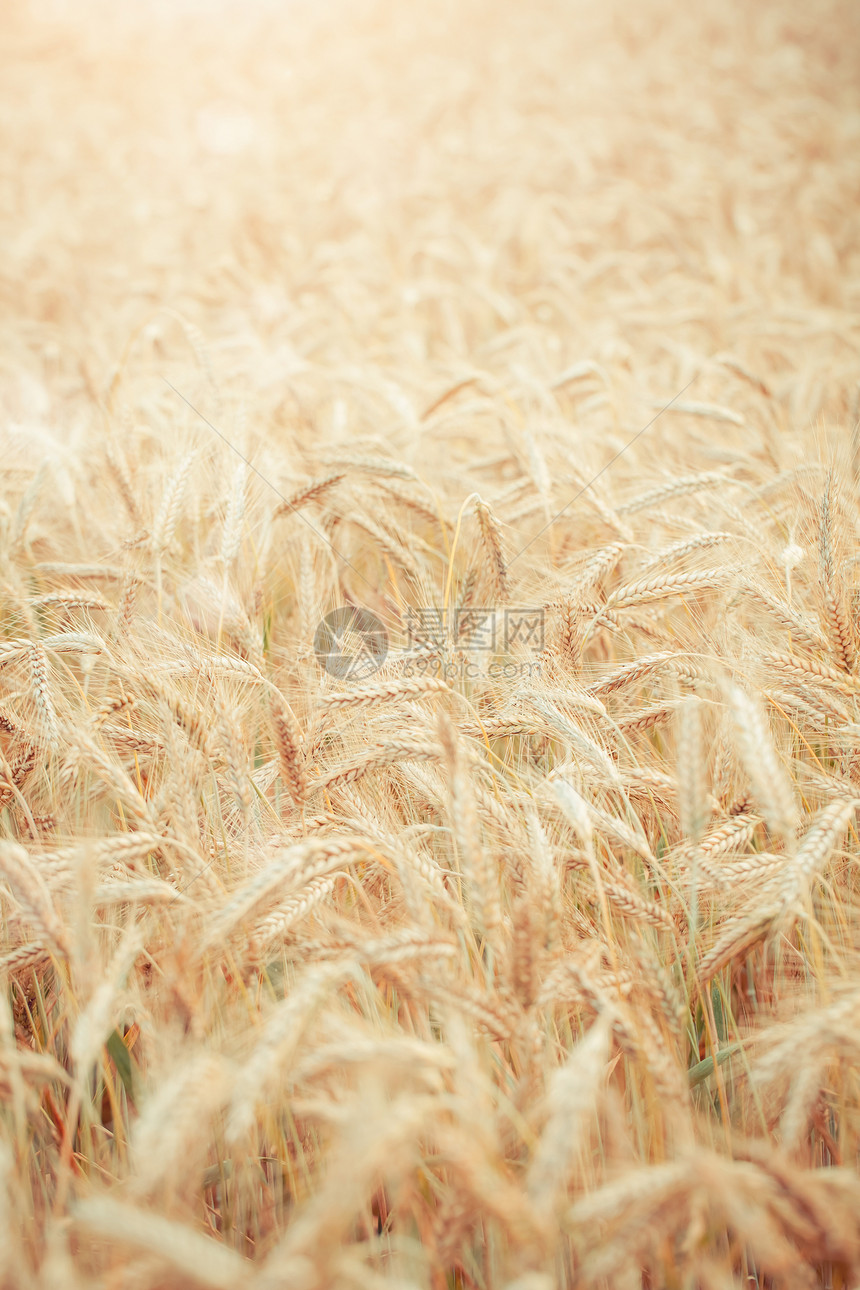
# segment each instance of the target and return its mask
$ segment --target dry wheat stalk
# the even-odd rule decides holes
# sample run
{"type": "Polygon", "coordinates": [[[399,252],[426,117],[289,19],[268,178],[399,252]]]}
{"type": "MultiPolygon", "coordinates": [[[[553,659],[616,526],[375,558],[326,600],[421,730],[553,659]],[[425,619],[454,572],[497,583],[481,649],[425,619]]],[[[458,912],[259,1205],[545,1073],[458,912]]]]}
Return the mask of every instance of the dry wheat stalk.
{"type": "Polygon", "coordinates": [[[796,657],[792,655],[777,653],[767,653],[761,657],[761,665],[767,669],[776,669],[779,673],[806,684],[813,678],[821,684],[835,689],[844,694],[855,696],[860,694],[860,681],[853,677],[829,667],[813,659],[796,657]]]}
{"type": "Polygon", "coordinates": [[[727,568],[716,568],[707,570],[649,579],[643,579],[619,588],[609,598],[607,603],[610,608],[618,609],[679,595],[713,589],[723,584],[731,575],[731,570],[727,568]]]}
{"type": "Polygon", "coordinates": [[[50,962],[51,947],[37,943],[30,943],[11,950],[0,957],[0,972],[12,976],[16,974],[44,968],[50,962]]]}
{"type": "Polygon", "coordinates": [[[221,542],[220,558],[226,569],[237,559],[241,545],[246,504],[246,492],[248,469],[244,461],[238,464],[235,470],[227,505],[221,542]]]}
{"type": "Polygon", "coordinates": [[[332,893],[337,883],[337,877],[323,877],[309,881],[301,896],[291,898],[273,910],[257,923],[249,936],[249,943],[264,950],[289,933],[293,927],[311,912],[332,893]]]}
{"type": "Polygon", "coordinates": [[[767,935],[774,927],[781,908],[780,903],[771,903],[728,923],[712,947],[698,962],[696,970],[700,980],[705,983],[736,957],[745,953],[767,935]]]}
{"type": "Polygon", "coordinates": [[[70,789],[79,782],[83,767],[91,769],[105,785],[137,819],[145,823],[150,822],[152,813],[149,804],[141,794],[137,786],[123,768],[111,760],[84,730],[68,728],[66,734],[67,748],[60,771],[61,782],[70,789]]]}
{"type": "Polygon", "coordinates": [[[835,524],[834,481],[831,473],[820,503],[818,515],[819,567],[821,590],[824,606],[825,622],[833,653],[843,670],[848,673],[853,672],[856,652],[853,624],[846,611],[844,589],[835,557],[835,524]]]}
{"type": "Polygon", "coordinates": [[[819,650],[824,647],[825,641],[815,622],[802,616],[785,603],[778,601],[759,586],[748,585],[744,588],[745,594],[757,604],[762,605],[786,630],[790,635],[793,643],[812,650],[819,650]]]}
{"type": "Polygon", "coordinates": [[[482,719],[480,725],[465,724],[461,729],[461,734],[468,738],[482,739],[486,737],[491,739],[500,738],[529,737],[539,735],[546,729],[544,723],[522,718],[518,720],[495,717],[482,719]]]}
{"type": "Polygon", "coordinates": [[[383,478],[397,478],[414,482],[417,478],[415,472],[405,464],[368,455],[326,454],[320,459],[336,468],[342,466],[362,474],[366,474],[383,478]]]}
{"type": "Polygon", "coordinates": [[[779,711],[792,713],[795,720],[805,717],[809,725],[822,732],[828,730],[835,736],[840,735],[839,727],[844,726],[852,721],[851,714],[829,694],[823,690],[818,691],[813,702],[797,693],[773,689],[763,692],[769,703],[779,711]]]}
{"type": "Polygon", "coordinates": [[[670,652],[663,652],[638,658],[614,672],[591,684],[587,691],[592,694],[606,694],[633,684],[677,659],[677,654],[670,652]]]}
{"type": "Polygon", "coordinates": [[[29,640],[16,638],[0,642],[0,668],[13,661],[31,648],[32,644],[29,640]]]}
{"type": "Polygon", "coordinates": [[[627,735],[634,733],[643,733],[651,729],[658,728],[671,723],[676,715],[677,707],[676,703],[669,703],[618,716],[615,721],[618,727],[627,735]]]}
{"type": "Polygon", "coordinates": [[[282,501],[274,511],[273,520],[284,515],[293,513],[312,502],[320,500],[335,488],[345,477],[343,472],[333,472],[326,476],[313,480],[297,489],[287,498],[282,501]]]}
{"type": "Polygon", "coordinates": [[[106,652],[104,642],[94,633],[66,631],[43,637],[40,643],[43,648],[59,654],[71,653],[88,654],[102,654],[106,652]]]}
{"type": "Polygon", "coordinates": [[[733,815],[726,823],[713,830],[704,837],[699,845],[700,852],[709,858],[728,850],[743,846],[752,836],[755,829],[760,822],[759,817],[742,812],[733,815]]]}
{"type": "Polygon", "coordinates": [[[124,462],[116,445],[109,441],[106,448],[106,456],[108,467],[135,529],[139,531],[143,526],[143,519],[135,495],[134,487],[125,462],[124,462]]]}
{"type": "Polygon", "coordinates": [[[481,546],[488,572],[488,587],[493,603],[502,603],[508,598],[508,580],[499,522],[486,502],[480,497],[475,498],[475,509],[481,546]]]}
{"type": "Polygon", "coordinates": [[[581,664],[582,648],[581,608],[573,597],[567,597],[556,605],[559,619],[559,634],[556,647],[560,656],[573,671],[578,672],[581,664]]]}
{"type": "Polygon", "coordinates": [[[48,746],[53,749],[57,749],[59,738],[58,721],[49,678],[48,662],[43,645],[33,643],[27,649],[33,697],[39,724],[48,746]]]}
{"type": "Polygon", "coordinates": [[[719,531],[701,533],[691,538],[680,541],[663,548],[655,554],[640,567],[640,573],[644,573],[653,568],[679,562],[692,553],[704,550],[708,550],[723,543],[736,540],[737,535],[730,532],[724,532],[719,531]]]}
{"type": "Polygon", "coordinates": [[[142,581],[140,577],[133,571],[128,571],[123,578],[115,629],[115,638],[120,641],[128,637],[135,611],[138,591],[142,581]]]}
{"type": "Polygon", "coordinates": [[[410,537],[391,517],[384,517],[384,522],[379,523],[367,516],[357,512],[349,514],[349,521],[363,530],[393,563],[400,566],[416,582],[420,582],[420,569],[411,552],[417,544],[414,534],[410,537]]]}
{"type": "Polygon", "coordinates": [[[16,791],[22,786],[35,765],[37,753],[37,744],[30,742],[24,742],[15,752],[10,763],[0,755],[0,772],[2,776],[0,783],[0,806],[5,806],[8,801],[19,800],[16,791]]]}
{"type": "Polygon", "coordinates": [[[145,880],[137,879],[125,882],[118,879],[93,889],[93,904],[98,907],[106,907],[112,905],[147,905],[163,903],[172,905],[177,901],[184,901],[188,898],[172,884],[158,880],[145,880]]]}
{"type": "Polygon", "coordinates": [[[0,793],[0,1284],[165,1290],[169,1286],[295,1288],[464,1285],[526,1290],[773,1285],[793,1290],[860,1285],[857,981],[860,975],[858,680],[860,392],[851,363],[858,316],[850,264],[856,191],[856,75],[845,0],[822,0],[813,18],[731,0],[719,10],[476,1],[439,7],[411,1],[233,9],[220,28],[191,5],[132,6],[77,6],[5,6],[0,58],[0,159],[16,200],[0,204],[4,264],[0,362],[0,793]],[[352,603],[390,626],[388,661],[352,687],[324,675],[312,647],[322,617],[352,603]],[[410,605],[446,614],[444,641],[406,649],[401,639],[410,605]],[[542,605],[547,630],[532,656],[515,618],[542,605]],[[814,199],[796,191],[798,160],[815,159],[814,199]],[[475,629],[492,599],[494,646],[475,629]]]}
{"type": "Polygon", "coordinates": [[[647,492],[619,507],[617,512],[621,515],[631,515],[652,507],[659,503],[685,497],[706,490],[718,488],[732,482],[724,473],[714,471],[685,477],[670,481],[647,492]]]}
{"type": "Polygon", "coordinates": [[[146,1257],[145,1267],[168,1268],[178,1279],[219,1290],[231,1290],[246,1273],[248,1264],[240,1255],[191,1226],[109,1197],[102,1196],[78,1201],[73,1210],[72,1218],[75,1230],[118,1251],[130,1249],[142,1252],[146,1257]]]}
{"type": "Polygon", "coordinates": [[[405,490],[390,483],[374,479],[373,486],[387,497],[416,515],[422,522],[435,528],[439,526],[448,527],[448,523],[445,518],[425,502],[405,490]]]}
{"type": "Polygon", "coordinates": [[[125,980],[142,947],[143,941],[139,931],[134,930],[125,937],[105,973],[105,978],[94,989],[85,1007],[79,1013],[70,1039],[70,1053],[76,1069],[77,1079],[82,1083],[87,1079],[107,1036],[114,1027],[120,1004],[120,993],[125,985],[125,980]]]}
{"type": "Polygon", "coordinates": [[[797,811],[790,781],[776,753],[765,714],[760,705],[736,685],[731,685],[727,693],[733,723],[735,746],[751,785],[754,796],[771,831],[782,840],[787,850],[794,850],[797,811]]]}
{"type": "Polygon", "coordinates": [[[448,802],[452,828],[461,864],[468,882],[475,922],[478,929],[492,939],[500,923],[501,915],[497,876],[494,871],[494,862],[486,853],[478,822],[473,792],[468,777],[468,763],[464,757],[451,721],[440,710],[437,726],[448,777],[448,802]]]}
{"type": "Polygon", "coordinates": [[[713,888],[729,892],[734,889],[738,883],[748,881],[768,880],[780,876],[784,878],[788,870],[785,857],[765,852],[759,852],[741,860],[724,862],[716,866],[699,855],[697,858],[700,869],[713,888]]]}
{"type": "Polygon", "coordinates": [[[303,888],[312,881],[356,861],[368,853],[367,843],[360,837],[347,836],[336,838],[313,837],[289,847],[263,865],[250,881],[233,893],[230,900],[212,915],[206,938],[207,945],[214,945],[223,939],[278,888],[281,899],[290,891],[303,888]]]}
{"type": "Polygon", "coordinates": [[[269,692],[269,711],[283,780],[294,802],[298,804],[304,800],[308,786],[302,733],[298,722],[291,708],[279,691],[272,687],[269,692]]]}
{"type": "Polygon", "coordinates": [[[620,543],[612,543],[592,555],[581,568],[576,571],[568,593],[571,600],[580,601],[591,594],[605,576],[614,570],[624,553],[626,547],[620,543]]]}
{"type": "Polygon", "coordinates": [[[335,991],[357,973],[357,967],[350,960],[341,960],[312,967],[270,1019],[252,1054],[236,1074],[233,1093],[230,1102],[227,1125],[228,1140],[234,1143],[253,1127],[255,1107],[264,1100],[272,1087],[283,1081],[284,1073],[314,1015],[329,993],[335,991]]]}
{"type": "Polygon", "coordinates": [[[701,702],[697,697],[689,697],[678,706],[677,770],[680,819],[683,834],[695,845],[701,840],[708,819],[707,792],[704,769],[703,742],[703,728],[701,702]]]}
{"type": "Polygon", "coordinates": [[[447,691],[448,687],[442,678],[424,677],[403,681],[393,680],[380,682],[370,686],[358,687],[350,691],[323,695],[320,702],[326,713],[337,712],[345,709],[364,708],[379,704],[412,699],[428,693],[447,691]]]}
{"type": "Polygon", "coordinates": [[[643,831],[636,829],[626,822],[599,807],[594,803],[589,803],[588,809],[594,830],[608,835],[640,857],[652,869],[659,868],[643,831]]]}
{"type": "Polygon", "coordinates": [[[611,1051],[611,1030],[605,1019],[600,1019],[589,1031],[585,1038],[576,1045],[564,1066],[555,1072],[548,1095],[549,1114],[529,1166],[526,1187],[535,1206],[540,1210],[554,1207],[566,1199],[567,1174],[584,1142],[589,1123],[595,1116],[601,1097],[601,1084],[611,1051]]]}
{"type": "Polygon", "coordinates": [[[201,1174],[200,1126],[210,1122],[229,1096],[231,1071],[225,1060],[204,1050],[189,1061],[181,1064],[161,1082],[157,1095],[148,1101],[134,1128],[132,1147],[135,1169],[132,1191],[136,1197],[152,1196],[163,1187],[174,1196],[181,1191],[182,1182],[198,1169],[201,1174]]]}
{"type": "MultiPolygon", "coordinates": [[[[70,943],[67,930],[55,908],[49,891],[36,866],[24,846],[8,841],[1,841],[0,846],[0,873],[9,886],[26,915],[40,934],[42,939],[53,952],[64,957],[69,953],[70,943]]],[[[14,970],[11,964],[7,964],[8,970],[14,970]]]]}
{"type": "Polygon", "coordinates": [[[309,792],[327,790],[335,785],[352,784],[371,772],[388,768],[404,761],[436,761],[440,759],[440,750],[437,745],[424,742],[400,740],[390,742],[366,754],[360,759],[346,766],[337,767],[309,784],[309,792]]]}
{"type": "Polygon", "coordinates": [[[607,878],[602,878],[602,888],[613,907],[634,919],[641,919],[662,930],[675,931],[675,925],[671,915],[661,906],[644,898],[637,890],[623,883],[607,878]]]}
{"type": "Polygon", "coordinates": [[[158,692],[164,704],[165,712],[163,719],[166,725],[167,713],[182,731],[191,746],[208,758],[216,756],[214,742],[202,714],[195,710],[187,701],[175,694],[160,690],[158,692]]]}
{"type": "Polygon", "coordinates": [[[852,798],[848,799],[837,799],[821,809],[799,843],[794,859],[795,870],[807,882],[828,860],[834,846],[852,821],[860,800],[852,798]]]}
{"type": "Polygon", "coordinates": [[[196,454],[192,451],[185,455],[169,479],[162,496],[162,500],[154,520],[149,541],[153,552],[157,555],[163,554],[171,544],[181,512],[185,493],[196,454]]]}
{"type": "Polygon", "coordinates": [[[253,791],[248,773],[247,754],[242,744],[238,713],[218,695],[217,700],[217,727],[220,743],[224,753],[230,785],[238,804],[244,812],[249,812],[253,799],[253,791]]]}
{"type": "Polygon", "coordinates": [[[544,699],[541,693],[535,692],[527,695],[529,704],[537,709],[546,722],[549,730],[569,742],[574,752],[583,757],[599,775],[611,783],[619,783],[619,775],[611,756],[579,726],[560,713],[554,705],[544,699]]]}
{"type": "Polygon", "coordinates": [[[34,609],[41,610],[66,609],[107,610],[111,607],[109,603],[101,597],[93,594],[88,595],[74,591],[52,593],[32,599],[30,603],[34,609]]]}

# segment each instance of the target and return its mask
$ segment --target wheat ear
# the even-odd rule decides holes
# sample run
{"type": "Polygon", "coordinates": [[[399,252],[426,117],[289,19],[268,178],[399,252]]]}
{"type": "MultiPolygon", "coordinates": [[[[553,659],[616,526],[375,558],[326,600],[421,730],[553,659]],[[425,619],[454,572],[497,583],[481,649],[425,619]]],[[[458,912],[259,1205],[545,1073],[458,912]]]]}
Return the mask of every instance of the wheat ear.
{"type": "Polygon", "coordinates": [[[278,690],[273,685],[269,691],[269,711],[279,759],[282,779],[294,802],[298,805],[304,801],[308,788],[303,737],[298,721],[289,705],[278,690]]]}
{"type": "Polygon", "coordinates": [[[831,473],[819,506],[818,517],[819,561],[820,582],[825,612],[825,621],[833,653],[841,668],[848,673],[853,673],[856,655],[853,625],[846,611],[844,588],[834,555],[835,533],[835,509],[833,491],[833,477],[831,473]]]}
{"type": "Polygon", "coordinates": [[[488,504],[478,496],[475,501],[475,509],[481,545],[489,572],[489,585],[492,597],[496,602],[501,603],[507,599],[508,591],[508,579],[499,523],[488,504]]]}
{"type": "Polygon", "coordinates": [[[491,870],[491,862],[485,851],[480,832],[473,793],[464,756],[453,726],[447,715],[440,711],[438,715],[438,732],[448,774],[449,808],[451,821],[458,851],[470,889],[471,901],[478,930],[492,937],[499,925],[501,918],[497,875],[491,870]]]}
{"type": "Polygon", "coordinates": [[[733,723],[735,746],[752,788],[753,793],[772,832],[783,841],[787,851],[794,851],[797,811],[790,780],[775,750],[766,716],[760,705],[735,684],[728,688],[729,707],[733,723]]]}

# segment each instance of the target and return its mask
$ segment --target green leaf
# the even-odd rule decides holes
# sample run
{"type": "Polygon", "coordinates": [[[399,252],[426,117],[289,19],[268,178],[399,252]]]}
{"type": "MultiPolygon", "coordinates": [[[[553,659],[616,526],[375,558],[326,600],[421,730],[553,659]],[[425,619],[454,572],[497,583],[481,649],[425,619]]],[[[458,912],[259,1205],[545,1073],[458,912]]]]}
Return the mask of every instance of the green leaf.
{"type": "Polygon", "coordinates": [[[134,1100],[134,1075],[131,1055],[124,1042],[122,1035],[115,1028],[105,1044],[109,1055],[113,1061],[120,1079],[128,1096],[134,1100]]]}
{"type": "MultiPolygon", "coordinates": [[[[716,1068],[713,1056],[709,1056],[688,1070],[688,1078],[690,1087],[694,1087],[713,1075],[716,1068]]],[[[717,1064],[721,1065],[740,1049],[741,1044],[736,1042],[717,1052],[717,1064]]]]}

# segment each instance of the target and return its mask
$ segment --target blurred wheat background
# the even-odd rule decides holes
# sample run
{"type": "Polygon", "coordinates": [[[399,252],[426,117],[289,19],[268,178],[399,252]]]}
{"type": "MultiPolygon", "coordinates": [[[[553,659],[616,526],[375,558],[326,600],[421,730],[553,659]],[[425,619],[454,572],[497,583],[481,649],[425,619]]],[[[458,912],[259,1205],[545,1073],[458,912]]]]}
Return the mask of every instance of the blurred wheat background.
{"type": "Polygon", "coordinates": [[[860,11],[852,3],[540,0],[76,5],[10,0],[0,19],[0,1282],[8,1290],[343,1287],[676,1290],[860,1286],[860,847],[860,571],[858,403],[860,372],[860,11]],[[322,615],[349,604],[369,608],[388,631],[388,655],[371,676],[337,678],[320,667],[313,644],[322,615]],[[411,640],[410,615],[433,609],[444,626],[431,640],[411,640]],[[543,636],[507,640],[503,624],[528,609],[543,636]],[[471,629],[489,609],[495,639],[471,629]]]}

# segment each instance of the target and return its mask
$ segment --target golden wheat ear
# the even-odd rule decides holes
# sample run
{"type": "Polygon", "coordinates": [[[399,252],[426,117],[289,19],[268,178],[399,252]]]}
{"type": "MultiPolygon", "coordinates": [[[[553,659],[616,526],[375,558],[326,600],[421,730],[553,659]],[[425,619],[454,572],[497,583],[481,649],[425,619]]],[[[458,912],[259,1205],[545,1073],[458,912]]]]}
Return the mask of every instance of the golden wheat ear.
{"type": "Polygon", "coordinates": [[[0,1290],[860,1290],[860,464],[857,2],[672,4],[667,0],[340,0],[286,5],[178,1],[0,3],[0,470],[0,1290]]]}
{"type": "Polygon", "coordinates": [[[503,604],[508,599],[508,574],[502,541],[501,526],[489,505],[481,498],[477,496],[474,507],[478,528],[481,549],[485,564],[485,583],[493,603],[503,604]]]}
{"type": "Polygon", "coordinates": [[[307,793],[308,784],[303,736],[300,726],[291,708],[281,694],[272,686],[269,692],[269,714],[278,755],[282,778],[286,788],[296,805],[301,805],[307,793]]]}
{"type": "Polygon", "coordinates": [[[854,624],[847,607],[847,596],[841,570],[840,549],[842,545],[834,475],[831,470],[818,509],[819,582],[825,623],[833,657],[844,672],[853,674],[856,655],[856,640],[854,624]]]}

